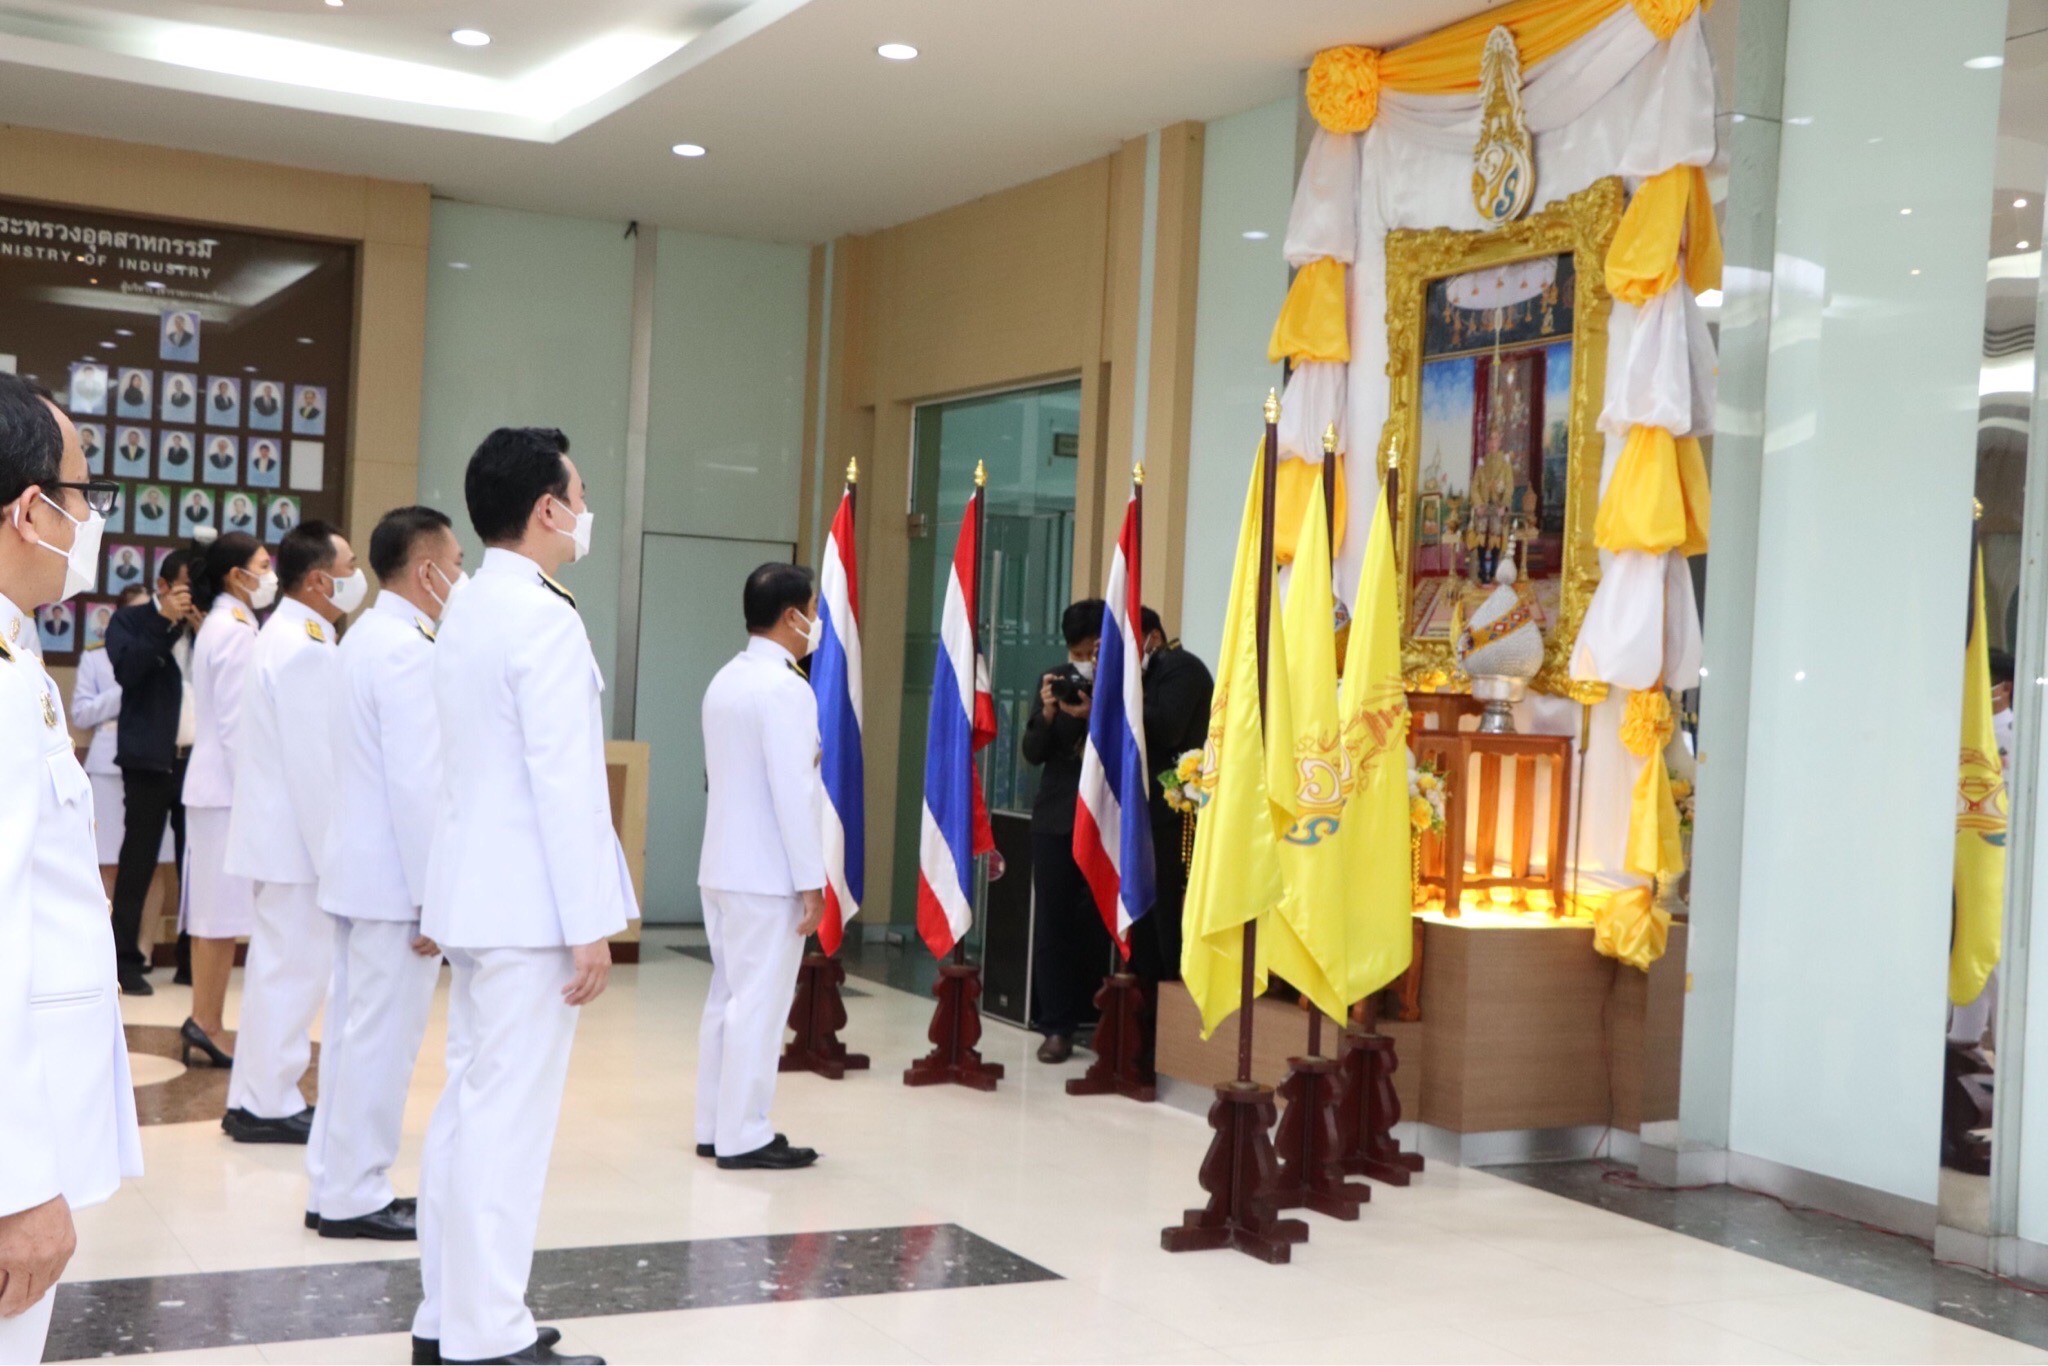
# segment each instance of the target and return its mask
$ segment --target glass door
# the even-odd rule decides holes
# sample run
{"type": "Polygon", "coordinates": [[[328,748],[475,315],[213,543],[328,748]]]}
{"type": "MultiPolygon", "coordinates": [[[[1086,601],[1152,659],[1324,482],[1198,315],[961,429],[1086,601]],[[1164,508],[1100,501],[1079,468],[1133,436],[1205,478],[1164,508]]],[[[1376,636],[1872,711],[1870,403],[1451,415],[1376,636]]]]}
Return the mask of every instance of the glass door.
{"type": "MultiPolygon", "coordinates": [[[[919,406],[913,424],[911,495],[912,529],[896,813],[892,921],[899,926],[915,925],[923,769],[932,674],[950,562],[979,461],[987,468],[980,625],[998,717],[998,737],[980,758],[987,805],[999,823],[1028,817],[1038,775],[1017,753],[1040,673],[1065,657],[1059,617],[1070,599],[1080,420],[1080,384],[1075,381],[919,406]]],[[[968,951],[980,953],[983,921],[978,917],[968,951]]]]}

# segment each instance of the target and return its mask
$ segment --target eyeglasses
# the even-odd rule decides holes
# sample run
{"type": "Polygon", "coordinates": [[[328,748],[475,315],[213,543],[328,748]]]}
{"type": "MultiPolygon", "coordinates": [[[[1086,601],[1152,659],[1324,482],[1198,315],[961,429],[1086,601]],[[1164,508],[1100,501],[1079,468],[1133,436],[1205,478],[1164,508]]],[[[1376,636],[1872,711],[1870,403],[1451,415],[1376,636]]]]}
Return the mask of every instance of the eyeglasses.
{"type": "Polygon", "coordinates": [[[111,515],[119,503],[121,484],[111,480],[91,480],[83,482],[54,482],[44,487],[57,490],[67,489],[80,491],[90,511],[104,517],[111,515]]]}

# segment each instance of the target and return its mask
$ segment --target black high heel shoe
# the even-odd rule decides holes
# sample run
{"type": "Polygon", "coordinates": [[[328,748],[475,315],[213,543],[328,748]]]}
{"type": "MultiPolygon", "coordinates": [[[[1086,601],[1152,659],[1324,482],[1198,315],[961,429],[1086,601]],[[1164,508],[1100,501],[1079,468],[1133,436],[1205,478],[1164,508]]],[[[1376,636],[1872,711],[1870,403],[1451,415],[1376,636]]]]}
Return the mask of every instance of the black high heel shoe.
{"type": "Polygon", "coordinates": [[[216,1045],[212,1039],[189,1016],[180,1028],[180,1060],[182,1065],[189,1066],[191,1053],[196,1049],[206,1056],[209,1066],[216,1068],[230,1068],[234,1058],[216,1045]]]}

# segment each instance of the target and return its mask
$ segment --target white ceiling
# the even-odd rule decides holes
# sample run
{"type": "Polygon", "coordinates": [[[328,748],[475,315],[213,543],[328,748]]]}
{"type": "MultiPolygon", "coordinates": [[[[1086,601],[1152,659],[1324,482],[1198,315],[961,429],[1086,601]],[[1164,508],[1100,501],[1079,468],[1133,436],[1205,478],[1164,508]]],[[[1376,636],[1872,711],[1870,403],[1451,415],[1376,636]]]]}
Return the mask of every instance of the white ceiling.
{"type": "Polygon", "coordinates": [[[907,220],[1107,153],[1125,139],[1179,120],[1216,118],[1287,94],[1316,49],[1344,41],[1391,45],[1500,0],[348,0],[342,9],[310,0],[0,0],[0,121],[324,169],[430,183],[439,194],[472,201],[790,241],[815,241],[907,220]],[[921,49],[915,62],[885,62],[874,48],[895,40],[921,49]],[[447,35],[458,26],[488,30],[489,47],[459,48],[447,35]],[[702,143],[711,154],[685,162],[667,151],[677,141],[702,143]]]}

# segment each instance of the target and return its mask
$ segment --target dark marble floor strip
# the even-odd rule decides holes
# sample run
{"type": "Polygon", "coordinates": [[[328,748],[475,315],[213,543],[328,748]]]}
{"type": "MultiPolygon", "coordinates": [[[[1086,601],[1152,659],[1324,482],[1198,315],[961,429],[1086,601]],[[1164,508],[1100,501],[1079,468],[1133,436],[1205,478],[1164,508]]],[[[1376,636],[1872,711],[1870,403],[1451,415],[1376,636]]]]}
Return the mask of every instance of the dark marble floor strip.
{"type": "Polygon", "coordinates": [[[1816,1211],[1791,1208],[1770,1197],[1726,1185],[1696,1190],[1640,1189],[1606,1179],[1607,1163],[1573,1162],[1487,1168],[1491,1174],[1794,1269],[2048,1350],[2048,1298],[2000,1283],[1981,1272],[1935,1261],[1928,1244],[1816,1211]]]}
{"type": "MultiPolygon", "coordinates": [[[[1059,1280],[1058,1275],[951,1223],[811,1233],[545,1250],[536,1254],[527,1298],[542,1322],[612,1315],[1059,1280]]],[[[417,1258],[84,1282],[59,1286],[45,1361],[407,1332],[421,1295],[417,1258]]]]}

